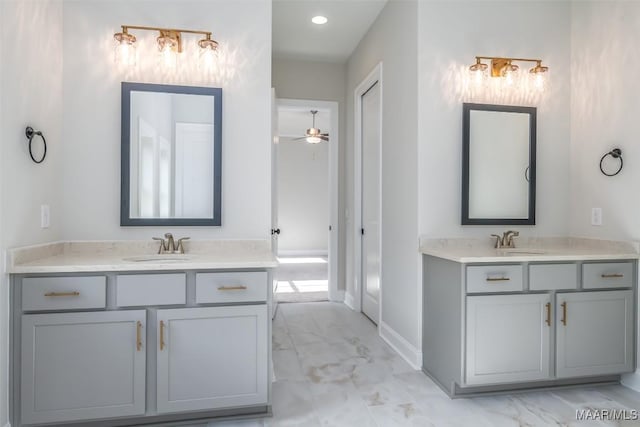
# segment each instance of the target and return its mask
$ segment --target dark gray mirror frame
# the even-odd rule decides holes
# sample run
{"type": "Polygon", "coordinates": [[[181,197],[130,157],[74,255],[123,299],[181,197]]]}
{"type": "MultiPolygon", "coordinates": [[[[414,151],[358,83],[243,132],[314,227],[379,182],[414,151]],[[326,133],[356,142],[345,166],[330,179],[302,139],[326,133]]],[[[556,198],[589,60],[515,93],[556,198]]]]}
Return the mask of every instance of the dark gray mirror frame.
{"type": "Polygon", "coordinates": [[[216,88],[137,83],[122,82],[121,91],[121,202],[120,226],[221,226],[221,195],[222,187],[221,183],[222,147],[222,88],[216,88]],[[213,201],[213,218],[131,218],[130,213],[130,103],[132,91],[141,91],[214,96],[214,144],[212,161],[214,166],[213,201]]]}
{"type": "Polygon", "coordinates": [[[511,106],[483,104],[463,103],[463,139],[462,162],[462,206],[461,225],[535,225],[536,179],[536,131],[537,127],[535,107],[511,106]],[[529,151],[529,187],[528,210],[528,217],[520,219],[508,218],[469,218],[469,192],[470,134],[470,113],[472,110],[506,112],[521,113],[530,114],[529,151]]]}

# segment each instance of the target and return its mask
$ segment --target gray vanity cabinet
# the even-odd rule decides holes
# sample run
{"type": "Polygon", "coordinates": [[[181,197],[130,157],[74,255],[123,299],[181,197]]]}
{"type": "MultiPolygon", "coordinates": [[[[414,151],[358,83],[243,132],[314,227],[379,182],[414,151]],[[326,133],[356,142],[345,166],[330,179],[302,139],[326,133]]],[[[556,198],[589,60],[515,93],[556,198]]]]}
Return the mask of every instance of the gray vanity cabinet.
{"type": "Polygon", "coordinates": [[[509,295],[471,296],[467,297],[466,338],[466,384],[473,385],[518,382],[548,379],[550,363],[550,328],[548,318],[551,299],[549,294],[531,294],[527,295],[509,295]]]}
{"type": "Polygon", "coordinates": [[[572,262],[492,262],[468,264],[426,254],[423,258],[423,371],[432,378],[452,397],[502,391],[580,384],[613,383],[620,380],[620,374],[633,372],[635,365],[635,349],[637,266],[636,260],[576,260],[572,262]]]}
{"type": "Polygon", "coordinates": [[[610,291],[575,293],[558,293],[556,299],[556,315],[557,349],[556,374],[558,378],[578,377],[629,372],[633,370],[634,340],[633,336],[634,326],[634,302],[632,289],[623,291],[610,291]]]}
{"type": "Polygon", "coordinates": [[[267,304],[257,305],[172,309],[158,310],[157,389],[157,413],[164,413],[266,404],[268,389],[268,325],[267,304]]]}
{"type": "Polygon", "coordinates": [[[271,278],[268,269],[251,268],[243,270],[203,270],[97,273],[93,275],[12,276],[12,408],[11,423],[14,427],[45,425],[63,427],[76,424],[85,427],[120,427],[145,424],[170,425],[197,420],[204,423],[213,418],[236,416],[264,416],[270,412],[271,362],[271,278]]]}
{"type": "Polygon", "coordinates": [[[22,315],[21,415],[23,423],[29,424],[140,415],[145,413],[145,385],[146,345],[144,337],[146,314],[144,310],[127,311],[39,314],[22,315]]]}

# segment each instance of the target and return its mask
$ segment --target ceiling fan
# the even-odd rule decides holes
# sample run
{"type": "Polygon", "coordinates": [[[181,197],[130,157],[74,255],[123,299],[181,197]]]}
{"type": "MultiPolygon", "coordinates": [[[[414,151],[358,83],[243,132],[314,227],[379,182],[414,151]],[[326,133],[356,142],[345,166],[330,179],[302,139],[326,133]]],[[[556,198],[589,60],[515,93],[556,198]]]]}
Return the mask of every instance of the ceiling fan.
{"type": "Polygon", "coordinates": [[[306,130],[305,136],[294,139],[299,140],[305,139],[307,143],[315,144],[319,143],[323,141],[329,141],[329,133],[321,133],[321,129],[315,128],[315,116],[318,112],[318,110],[311,110],[310,112],[312,115],[312,127],[306,130]]]}

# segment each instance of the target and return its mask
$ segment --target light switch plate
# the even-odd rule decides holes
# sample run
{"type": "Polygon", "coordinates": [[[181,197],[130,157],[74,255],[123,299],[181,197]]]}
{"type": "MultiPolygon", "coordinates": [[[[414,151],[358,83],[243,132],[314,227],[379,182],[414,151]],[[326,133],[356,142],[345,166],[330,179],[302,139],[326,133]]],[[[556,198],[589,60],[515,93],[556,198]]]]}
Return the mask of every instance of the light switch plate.
{"type": "Polygon", "coordinates": [[[44,204],[46,205],[41,205],[41,228],[49,228],[50,224],[50,209],[49,205],[44,204]]]}
{"type": "Polygon", "coordinates": [[[592,208],[591,219],[591,225],[596,226],[601,226],[602,224],[602,208],[592,208]]]}

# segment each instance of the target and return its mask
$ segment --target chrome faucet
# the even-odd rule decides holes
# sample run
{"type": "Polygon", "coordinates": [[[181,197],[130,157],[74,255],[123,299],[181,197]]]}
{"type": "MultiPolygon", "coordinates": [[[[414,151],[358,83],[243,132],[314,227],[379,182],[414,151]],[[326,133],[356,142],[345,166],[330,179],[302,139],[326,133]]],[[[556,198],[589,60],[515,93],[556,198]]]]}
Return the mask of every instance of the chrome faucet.
{"type": "Polygon", "coordinates": [[[503,239],[507,238],[506,239],[506,247],[511,248],[515,248],[515,246],[514,237],[518,237],[520,232],[516,231],[508,230],[510,231],[505,232],[503,236],[503,239]]]}
{"type": "Polygon", "coordinates": [[[498,249],[503,248],[515,248],[514,237],[519,237],[519,231],[507,230],[509,231],[504,232],[502,236],[497,235],[492,233],[491,237],[496,237],[496,242],[494,248],[498,249]]]}
{"type": "Polygon", "coordinates": [[[184,254],[184,246],[183,241],[191,239],[188,237],[178,239],[176,243],[172,234],[170,233],[166,233],[163,238],[153,237],[153,240],[157,240],[161,242],[160,243],[158,254],[162,254],[166,253],[171,254],[184,254]]]}
{"type": "Polygon", "coordinates": [[[167,232],[164,236],[166,240],[166,251],[169,253],[174,253],[176,250],[174,239],[172,234],[167,232]]]}

